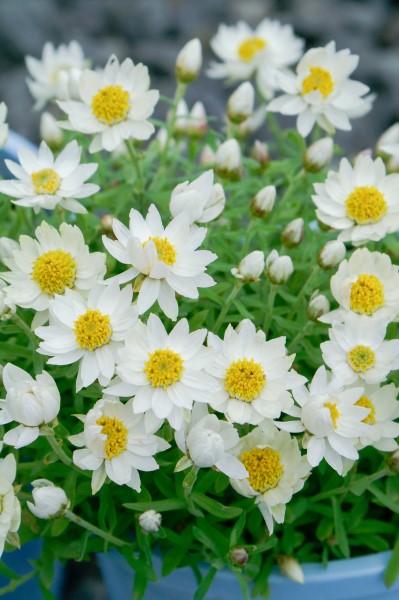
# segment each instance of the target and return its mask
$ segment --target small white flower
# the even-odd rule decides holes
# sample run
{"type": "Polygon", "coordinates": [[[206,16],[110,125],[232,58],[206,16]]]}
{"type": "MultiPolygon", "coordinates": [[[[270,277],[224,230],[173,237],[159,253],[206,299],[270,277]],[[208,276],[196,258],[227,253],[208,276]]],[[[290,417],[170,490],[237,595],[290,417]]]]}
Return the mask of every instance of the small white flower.
{"type": "Polygon", "coordinates": [[[155,533],[159,531],[161,525],[162,519],[162,515],[152,509],[150,509],[139,515],[138,519],[141,529],[146,533],[155,533]]]}
{"type": "Polygon", "coordinates": [[[333,157],[334,149],[334,144],[333,139],[329,137],[325,137],[316,141],[307,148],[304,154],[303,159],[304,168],[310,172],[317,172],[323,169],[329,165],[333,157]]]}
{"type": "Polygon", "coordinates": [[[172,191],[169,208],[173,218],[185,211],[190,225],[195,222],[200,223],[206,223],[215,219],[220,215],[224,208],[226,200],[223,188],[220,184],[214,184],[214,175],[213,170],[208,170],[191,182],[186,181],[177,185],[172,191]]]}
{"type": "Polygon", "coordinates": [[[321,268],[326,269],[332,269],[336,267],[345,257],[346,252],[346,248],[344,243],[337,240],[331,240],[325,244],[319,252],[318,257],[318,263],[321,268]]]}
{"type": "Polygon", "coordinates": [[[5,103],[1,101],[0,106],[0,149],[4,146],[6,142],[8,137],[9,129],[8,124],[4,121],[6,121],[7,113],[7,107],[5,103]]]}
{"type": "Polygon", "coordinates": [[[284,246],[290,248],[298,245],[302,242],[304,235],[304,220],[301,218],[296,218],[285,226],[281,234],[281,240],[284,246]]]}
{"type": "Polygon", "coordinates": [[[388,234],[399,230],[399,205],[397,201],[397,196],[399,188],[399,174],[386,175],[385,165],[380,157],[375,160],[368,156],[359,156],[353,168],[346,158],[341,160],[338,173],[330,171],[325,182],[313,184],[316,192],[312,198],[317,207],[316,213],[319,220],[323,223],[339,231],[338,240],[344,242],[349,241],[356,246],[363,244],[369,241],[378,241],[388,234]]]}
{"type": "Polygon", "coordinates": [[[229,97],[227,105],[227,114],[229,119],[234,123],[241,123],[253,115],[255,96],[255,90],[250,82],[244,82],[229,97]]]}
{"type": "Polygon", "coordinates": [[[74,291],[66,289],[64,296],[56,295],[54,299],[49,301],[50,325],[37,328],[34,333],[43,340],[37,351],[42,354],[51,356],[47,364],[65,365],[80,361],[76,385],[77,391],[88,386],[97,379],[102,386],[107,386],[114,374],[118,348],[121,347],[129,329],[133,326],[137,319],[137,309],[132,303],[132,288],[126,287],[121,291],[116,283],[108,286],[100,285],[93,286],[87,299],[74,291]]]}
{"type": "Polygon", "coordinates": [[[41,143],[37,155],[28,149],[22,149],[18,152],[19,164],[9,160],[4,160],[10,172],[18,179],[0,181],[0,192],[18,199],[11,201],[16,205],[32,207],[36,213],[42,208],[49,209],[54,209],[57,205],[64,209],[79,213],[84,213],[88,212],[76,199],[85,198],[94,194],[100,189],[98,185],[85,182],[98,168],[97,163],[80,164],[81,153],[82,149],[75,141],[71,141],[55,159],[51,151],[45,142],[41,143]]]}
{"type": "Polygon", "coordinates": [[[239,444],[235,450],[235,454],[241,461],[249,473],[249,478],[242,480],[230,479],[231,484],[235,490],[243,496],[255,498],[255,502],[264,517],[270,536],[273,532],[274,521],[280,524],[284,522],[286,505],[295,493],[301,490],[310,471],[310,466],[305,455],[301,456],[297,440],[293,438],[286,432],[280,431],[271,423],[265,420],[262,424],[240,440],[239,444]]]}
{"type": "Polygon", "coordinates": [[[229,179],[240,179],[242,172],[242,159],[240,146],[236,139],[232,138],[220,145],[216,151],[214,167],[217,174],[222,177],[229,179]]]}
{"type": "Polygon", "coordinates": [[[74,101],[58,102],[59,106],[68,116],[68,121],[61,123],[62,128],[95,135],[89,147],[90,152],[96,152],[104,149],[110,152],[116,149],[120,143],[129,139],[146,140],[154,133],[154,126],[147,120],[152,114],[160,93],[156,90],[149,90],[150,80],[147,67],[141,64],[135,65],[130,58],[125,59],[120,66],[118,59],[113,55],[109,59],[103,72],[84,70],[79,80],[80,102],[74,101]]]}
{"type": "Polygon", "coordinates": [[[254,197],[251,206],[252,212],[256,215],[260,217],[265,217],[269,215],[272,211],[274,207],[276,195],[276,189],[274,185],[269,185],[261,189],[254,197]]]}
{"type": "Polygon", "coordinates": [[[168,443],[160,437],[153,435],[155,429],[145,432],[144,417],[133,413],[131,400],[125,404],[116,399],[103,398],[97,402],[87,414],[82,416],[85,431],[69,438],[74,445],[82,448],[73,452],[73,461],[75,465],[84,470],[93,471],[92,478],[92,493],[95,494],[103,485],[107,476],[118,485],[126,485],[140,493],[141,487],[139,471],[154,471],[160,467],[152,456],[170,447],[168,443]]]}
{"type": "Polygon", "coordinates": [[[21,508],[20,503],[15,494],[13,484],[16,474],[16,464],[15,457],[10,454],[0,460],[0,492],[1,502],[0,537],[0,557],[4,550],[4,545],[9,533],[15,533],[19,528],[21,521],[21,508]]]}
{"type": "Polygon", "coordinates": [[[175,70],[177,79],[183,83],[189,83],[198,78],[202,65],[202,48],[200,40],[198,38],[194,38],[185,44],[177,56],[175,70]]]}
{"type": "Polygon", "coordinates": [[[37,439],[40,434],[40,426],[52,422],[58,415],[60,408],[60,395],[54,379],[44,371],[33,379],[27,372],[11,363],[6,363],[2,374],[3,384],[6,390],[6,398],[1,402],[0,423],[5,424],[13,421],[18,422],[18,426],[10,430],[4,435],[3,440],[6,444],[19,448],[28,445],[37,439]]]}
{"type": "Polygon", "coordinates": [[[369,413],[362,421],[368,425],[367,433],[359,438],[358,443],[358,449],[370,445],[382,451],[394,451],[398,449],[398,444],[395,439],[399,436],[399,423],[395,422],[399,417],[399,401],[397,400],[399,390],[394,384],[390,384],[383,386],[376,384],[364,386],[364,392],[356,404],[369,409],[369,413]]]}
{"type": "Polygon", "coordinates": [[[265,267],[265,262],[264,253],[260,251],[253,251],[242,259],[237,267],[231,269],[232,275],[238,279],[242,280],[245,282],[258,281],[265,267]]]}
{"type": "Polygon", "coordinates": [[[32,489],[33,503],[28,500],[27,505],[30,510],[37,518],[44,519],[53,519],[62,517],[66,510],[68,509],[70,502],[66,495],[65,491],[50,481],[45,479],[40,479],[32,481],[33,491],[32,489]]]}
{"type": "Polygon", "coordinates": [[[40,123],[40,137],[47,143],[50,148],[57,149],[62,145],[64,138],[64,133],[60,127],[59,127],[55,118],[51,113],[47,112],[43,112],[41,116],[40,123]]]}
{"type": "Polygon", "coordinates": [[[278,250],[272,250],[266,259],[266,272],[269,279],[273,284],[280,285],[286,283],[291,276],[294,270],[292,259],[288,256],[279,256],[278,250]]]}

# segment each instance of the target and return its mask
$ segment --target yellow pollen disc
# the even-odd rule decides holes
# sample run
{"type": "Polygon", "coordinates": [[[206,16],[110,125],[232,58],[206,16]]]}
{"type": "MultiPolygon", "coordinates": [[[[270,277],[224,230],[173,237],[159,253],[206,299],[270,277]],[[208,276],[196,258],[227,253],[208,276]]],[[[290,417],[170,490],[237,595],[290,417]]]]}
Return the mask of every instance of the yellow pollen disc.
{"type": "Polygon", "coordinates": [[[329,409],[331,418],[333,422],[334,429],[338,428],[337,427],[337,423],[338,419],[341,415],[342,414],[338,411],[336,403],[326,402],[323,406],[329,409]]]}
{"type": "Polygon", "coordinates": [[[38,284],[42,292],[48,294],[63,294],[66,288],[72,288],[76,277],[76,272],[77,266],[75,261],[68,252],[59,249],[49,251],[44,253],[35,260],[33,264],[32,277],[34,281],[38,284]]]}
{"type": "Polygon", "coordinates": [[[347,360],[350,366],[355,372],[360,373],[365,373],[369,369],[375,364],[375,353],[370,347],[362,345],[356,345],[352,350],[347,353],[347,360]]]}
{"type": "Polygon", "coordinates": [[[347,216],[359,225],[374,223],[378,222],[387,212],[387,204],[383,195],[378,189],[373,186],[361,186],[355,188],[347,198],[345,202],[346,212],[347,216]]]}
{"type": "Polygon", "coordinates": [[[267,44],[266,40],[257,36],[253,36],[241,43],[238,49],[238,54],[241,59],[245,62],[251,61],[257,53],[265,48],[267,44]]]}
{"type": "Polygon", "coordinates": [[[110,324],[110,318],[108,315],[104,315],[97,309],[88,309],[85,313],[79,316],[74,323],[74,331],[76,340],[79,346],[90,351],[97,349],[108,343],[112,334],[112,330],[110,324]]]}
{"type": "Polygon", "coordinates": [[[39,171],[33,172],[31,175],[32,181],[36,194],[42,195],[43,194],[50,195],[54,195],[58,191],[60,184],[61,179],[57,172],[50,168],[46,168],[39,171]]]}
{"type": "Polygon", "coordinates": [[[247,402],[251,402],[258,397],[266,383],[266,378],[261,365],[253,360],[244,358],[233,362],[226,371],[224,382],[225,389],[231,397],[247,402]]]}
{"type": "Polygon", "coordinates": [[[332,92],[334,88],[334,82],[331,75],[329,71],[320,67],[310,67],[310,74],[303,80],[302,85],[302,91],[303,95],[304,95],[317,90],[321,93],[324,98],[327,98],[332,92]]]}
{"type": "Polygon", "coordinates": [[[95,422],[102,427],[101,433],[106,435],[107,439],[105,443],[105,451],[108,460],[118,456],[126,449],[128,437],[128,431],[124,424],[116,418],[106,417],[103,416],[95,422]]]}
{"type": "Polygon", "coordinates": [[[153,241],[155,245],[157,252],[159,260],[170,266],[174,264],[176,260],[176,251],[174,247],[167,238],[162,238],[155,236],[150,238],[141,245],[145,247],[149,241],[153,241]]]}
{"type": "Polygon", "coordinates": [[[108,85],[97,92],[97,94],[93,97],[91,105],[92,112],[99,121],[107,125],[114,125],[123,121],[126,119],[130,109],[130,100],[129,93],[123,89],[120,85],[108,85]]]}
{"type": "Polygon", "coordinates": [[[181,380],[181,376],[184,370],[184,364],[181,356],[177,353],[169,349],[158,349],[148,355],[149,357],[144,366],[144,372],[152,387],[162,387],[165,389],[170,386],[181,380]]]}
{"type": "Polygon", "coordinates": [[[372,401],[367,396],[363,395],[359,398],[359,400],[354,405],[364,407],[370,409],[370,411],[368,415],[361,421],[367,424],[374,424],[376,420],[375,416],[376,414],[375,407],[372,401]]]}
{"type": "Polygon", "coordinates": [[[272,448],[255,448],[242,454],[241,460],[249,474],[248,482],[254,490],[262,493],[276,487],[281,479],[284,469],[280,459],[280,453],[272,448]]]}
{"type": "Polygon", "coordinates": [[[374,275],[362,274],[358,276],[357,281],[351,286],[350,299],[350,307],[352,311],[370,316],[379,308],[384,305],[384,288],[380,280],[374,275]]]}

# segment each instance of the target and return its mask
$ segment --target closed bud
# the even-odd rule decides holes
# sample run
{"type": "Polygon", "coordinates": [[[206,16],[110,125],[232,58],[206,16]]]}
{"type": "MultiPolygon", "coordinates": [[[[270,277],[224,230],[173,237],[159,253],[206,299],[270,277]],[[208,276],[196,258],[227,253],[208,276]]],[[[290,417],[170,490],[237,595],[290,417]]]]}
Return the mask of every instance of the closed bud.
{"type": "Polygon", "coordinates": [[[235,90],[228,100],[227,107],[227,114],[230,121],[237,124],[241,123],[250,117],[253,113],[254,108],[255,92],[251,82],[244,82],[235,90]]]}
{"type": "Polygon", "coordinates": [[[272,184],[261,189],[255,196],[252,201],[251,206],[251,210],[254,215],[260,217],[265,217],[269,215],[273,210],[276,196],[276,188],[272,184]]]}
{"type": "Polygon", "coordinates": [[[299,245],[303,239],[304,235],[304,220],[301,218],[297,218],[292,221],[285,226],[281,234],[281,240],[284,246],[290,248],[299,245]]]}
{"type": "Polygon", "coordinates": [[[35,516],[41,519],[53,519],[62,517],[68,508],[70,503],[63,489],[54,485],[51,481],[44,479],[39,479],[32,482],[33,489],[32,494],[34,503],[27,501],[28,508],[35,516]]]}
{"type": "Polygon", "coordinates": [[[256,139],[251,150],[251,158],[258,162],[262,167],[266,167],[270,161],[270,156],[267,144],[262,142],[256,139]]]}
{"type": "Polygon", "coordinates": [[[303,571],[300,565],[296,559],[290,556],[278,556],[277,560],[281,573],[293,581],[300,584],[304,584],[304,576],[303,571]]]}
{"type": "Polygon", "coordinates": [[[187,133],[190,137],[199,138],[204,136],[208,128],[206,111],[204,106],[201,101],[197,101],[193,106],[188,116],[187,123],[187,133]]]}
{"type": "Polygon", "coordinates": [[[158,142],[161,153],[162,152],[164,151],[167,143],[168,135],[166,128],[160,128],[157,133],[156,138],[158,142]]]}
{"type": "Polygon", "coordinates": [[[5,258],[6,260],[12,258],[15,250],[19,250],[19,243],[14,240],[10,238],[6,237],[0,237],[0,261],[4,262],[5,258]]]}
{"type": "Polygon", "coordinates": [[[331,269],[336,267],[345,257],[346,252],[346,248],[344,243],[337,240],[334,240],[327,242],[319,252],[318,255],[318,263],[321,268],[326,269],[331,269]]]}
{"type": "Polygon", "coordinates": [[[289,278],[292,274],[294,270],[293,264],[291,258],[288,256],[280,256],[276,250],[274,250],[267,256],[266,263],[267,275],[272,284],[283,284],[287,282],[289,278]]]}
{"type": "Polygon", "coordinates": [[[141,529],[146,533],[154,533],[159,531],[161,525],[162,519],[161,514],[157,512],[152,509],[150,509],[139,515],[139,518],[138,518],[141,529]]]}
{"type": "Polygon", "coordinates": [[[178,55],[175,68],[176,76],[179,82],[187,84],[198,78],[202,65],[202,48],[201,43],[198,38],[194,38],[187,43],[181,50],[178,55]]]}
{"type": "Polygon", "coordinates": [[[246,283],[247,282],[258,281],[260,276],[265,268],[265,260],[263,252],[259,251],[253,251],[242,259],[237,267],[231,269],[232,275],[246,283]]]}
{"type": "Polygon", "coordinates": [[[56,150],[62,145],[64,138],[64,134],[61,128],[59,127],[55,118],[51,113],[47,112],[43,112],[41,116],[40,123],[40,135],[42,139],[46,142],[51,149],[56,150]]]}
{"type": "Polygon", "coordinates": [[[209,145],[205,145],[200,155],[200,163],[202,166],[211,167],[214,165],[215,161],[215,153],[209,145]]]}
{"type": "Polygon", "coordinates": [[[185,135],[187,134],[188,121],[189,115],[188,107],[186,101],[183,99],[178,102],[174,124],[173,128],[173,132],[176,134],[185,135]]]}
{"type": "Polygon", "coordinates": [[[247,551],[244,547],[238,546],[233,548],[232,548],[229,553],[230,560],[235,564],[239,565],[240,566],[244,565],[248,562],[249,558],[248,552],[247,551]]]}
{"type": "Polygon", "coordinates": [[[313,172],[317,172],[328,166],[331,162],[333,155],[333,150],[334,146],[333,139],[329,137],[325,137],[315,142],[308,147],[303,156],[303,164],[306,171],[313,172]]]}
{"type": "Polygon", "coordinates": [[[309,319],[316,321],[322,316],[330,311],[330,303],[328,299],[325,295],[319,293],[319,290],[316,290],[312,295],[309,302],[307,311],[308,313],[309,319]]]}
{"type": "Polygon", "coordinates": [[[240,147],[236,139],[233,138],[228,140],[219,146],[215,156],[215,163],[214,167],[217,174],[224,178],[234,180],[240,179],[242,174],[242,163],[240,147]]]}
{"type": "Polygon", "coordinates": [[[399,121],[390,127],[381,135],[377,141],[376,146],[376,150],[379,155],[385,153],[384,147],[389,146],[395,144],[399,144],[399,121]]]}
{"type": "Polygon", "coordinates": [[[12,316],[16,311],[16,306],[8,299],[6,290],[8,286],[4,280],[0,280],[0,320],[5,321],[12,317],[12,316]]]}
{"type": "Polygon", "coordinates": [[[113,231],[113,226],[114,216],[111,214],[106,214],[101,217],[101,229],[102,233],[106,234],[114,239],[116,239],[113,231]]]}

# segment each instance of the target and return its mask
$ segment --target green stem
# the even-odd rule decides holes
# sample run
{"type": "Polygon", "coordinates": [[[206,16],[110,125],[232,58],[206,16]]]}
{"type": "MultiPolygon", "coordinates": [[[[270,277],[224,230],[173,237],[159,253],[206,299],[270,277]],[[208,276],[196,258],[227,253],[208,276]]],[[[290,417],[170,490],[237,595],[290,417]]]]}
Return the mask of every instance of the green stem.
{"type": "Polygon", "coordinates": [[[41,428],[41,431],[45,436],[49,444],[55,453],[59,458],[62,462],[68,466],[71,466],[73,463],[72,459],[65,453],[61,446],[55,438],[54,433],[52,429],[46,426],[41,428]]]}
{"type": "Polygon", "coordinates": [[[25,583],[37,575],[38,571],[36,568],[25,575],[13,580],[7,585],[1,588],[0,589],[0,596],[3,596],[11,592],[12,592],[25,583]]]}
{"type": "Polygon", "coordinates": [[[313,322],[309,320],[305,325],[297,334],[291,342],[287,347],[287,351],[289,355],[293,350],[298,342],[300,340],[305,337],[308,333],[310,327],[314,324],[313,322]]]}
{"type": "MultiPolygon", "coordinates": [[[[341,486],[325,492],[323,492],[312,497],[312,502],[314,502],[328,498],[332,496],[344,494],[352,491],[353,485],[349,485],[345,486],[341,486]]],[[[368,482],[367,486],[389,474],[389,470],[385,467],[371,475],[366,477],[368,482]]]]}
{"type": "Polygon", "coordinates": [[[164,166],[167,160],[169,148],[176,120],[177,112],[179,103],[183,98],[186,91],[187,85],[179,81],[178,81],[172,107],[171,115],[169,120],[167,124],[167,137],[166,141],[165,146],[162,153],[162,163],[164,166]]]}
{"type": "Polygon", "coordinates": [[[32,345],[36,348],[37,344],[37,339],[35,335],[28,325],[21,318],[17,313],[14,313],[11,317],[12,322],[14,322],[28,338],[32,345]]]}
{"type": "Polygon", "coordinates": [[[78,516],[71,511],[67,510],[64,515],[67,519],[79,526],[91,532],[109,542],[117,546],[126,546],[130,544],[124,541],[119,538],[115,537],[92,524],[78,516]]]}
{"type": "Polygon", "coordinates": [[[320,270],[320,268],[317,264],[312,270],[297,296],[296,300],[292,306],[291,310],[287,316],[287,319],[291,319],[296,313],[303,298],[307,291],[308,287],[320,270]]]}
{"type": "Polygon", "coordinates": [[[249,248],[253,237],[256,232],[254,230],[255,223],[255,219],[251,219],[248,226],[245,241],[243,246],[242,253],[243,257],[245,257],[248,253],[249,248]]]}
{"type": "Polygon", "coordinates": [[[144,191],[144,181],[140,161],[136,151],[133,141],[129,139],[125,141],[125,145],[128,151],[133,167],[135,171],[138,188],[137,192],[139,207],[142,208],[142,203],[144,191]]]}
{"type": "Polygon", "coordinates": [[[214,328],[215,333],[219,329],[225,318],[232,303],[236,297],[242,286],[242,282],[238,281],[231,291],[225,302],[223,307],[215,323],[214,328]]]}
{"type": "Polygon", "coordinates": [[[266,335],[267,336],[271,322],[275,299],[278,290],[278,286],[274,284],[271,284],[266,307],[264,323],[263,324],[263,330],[266,335]]]}

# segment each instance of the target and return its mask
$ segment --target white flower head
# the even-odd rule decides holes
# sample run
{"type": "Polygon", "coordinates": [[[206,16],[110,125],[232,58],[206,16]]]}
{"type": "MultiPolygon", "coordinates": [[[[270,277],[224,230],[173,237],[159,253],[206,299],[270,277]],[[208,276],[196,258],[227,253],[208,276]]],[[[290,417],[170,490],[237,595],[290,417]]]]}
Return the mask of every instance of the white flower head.
{"type": "Polygon", "coordinates": [[[152,509],[150,509],[139,515],[138,519],[141,529],[146,533],[156,533],[160,528],[162,520],[162,515],[152,509]]]}
{"type": "Polygon", "coordinates": [[[305,455],[301,456],[297,440],[291,437],[289,433],[279,430],[270,422],[265,420],[262,424],[240,440],[234,452],[249,473],[249,478],[242,480],[230,479],[231,484],[238,493],[247,497],[255,498],[255,502],[260,510],[268,528],[270,535],[273,533],[274,521],[280,524],[284,522],[286,505],[295,493],[301,490],[310,471],[310,466],[305,455]]]}
{"type": "Polygon", "coordinates": [[[29,509],[37,518],[44,519],[53,519],[62,517],[66,510],[68,509],[70,502],[66,495],[65,491],[61,488],[54,485],[54,483],[46,479],[40,479],[32,481],[33,491],[32,489],[33,503],[28,500],[27,505],[29,509]]]}
{"type": "Polygon", "coordinates": [[[306,379],[290,370],[295,355],[286,356],[285,336],[267,341],[263,330],[256,331],[254,324],[245,318],[235,330],[229,324],[223,340],[210,332],[208,336],[208,346],[216,352],[207,369],[217,380],[212,394],[208,401],[211,407],[218,412],[223,412],[228,420],[235,423],[257,425],[264,419],[275,419],[294,403],[288,391],[304,383],[306,379]]]}
{"type": "Polygon", "coordinates": [[[172,216],[175,217],[182,212],[186,213],[189,224],[198,223],[207,223],[215,219],[220,215],[224,208],[226,200],[223,188],[220,184],[214,184],[214,175],[213,170],[208,170],[191,182],[186,181],[177,185],[172,192],[169,207],[172,216]]]}
{"type": "Polygon", "coordinates": [[[164,229],[158,209],[151,204],[145,220],[137,210],[130,210],[129,230],[116,218],[113,223],[113,229],[116,241],[103,236],[103,242],[108,251],[120,262],[131,266],[124,273],[106,281],[106,283],[115,280],[124,283],[142,275],[137,302],[139,314],[144,314],[157,300],[162,311],[174,321],[178,315],[178,306],[175,294],[194,299],[199,298],[198,287],[211,287],[216,282],[205,271],[208,264],[218,257],[210,251],[197,249],[204,239],[207,232],[206,228],[191,228],[188,216],[184,213],[178,214],[164,229]]]}
{"type": "Polygon", "coordinates": [[[60,395],[54,379],[44,371],[33,378],[27,372],[8,362],[4,367],[2,375],[3,383],[6,390],[6,399],[1,401],[0,420],[1,424],[16,422],[18,426],[10,430],[4,435],[3,440],[6,444],[19,448],[28,445],[37,439],[40,434],[40,426],[52,422],[58,415],[60,408],[60,395]]]}
{"type": "Polygon", "coordinates": [[[321,222],[339,231],[338,240],[344,242],[349,241],[356,246],[363,244],[369,241],[379,241],[386,235],[399,230],[399,206],[397,202],[397,196],[399,188],[399,174],[386,175],[385,165],[380,157],[375,160],[368,156],[359,156],[353,168],[346,158],[341,160],[338,172],[330,171],[325,182],[313,184],[316,192],[312,198],[317,207],[316,214],[321,222]]]}
{"type": "Polygon", "coordinates": [[[292,74],[281,75],[278,82],[285,93],[271,102],[268,106],[268,110],[278,112],[287,115],[298,115],[297,122],[297,129],[304,138],[310,133],[316,123],[329,133],[334,133],[335,129],[351,130],[350,118],[362,116],[371,109],[371,97],[363,98],[369,90],[367,86],[357,81],[352,80],[348,77],[355,69],[358,63],[358,56],[352,55],[348,49],[336,52],[335,42],[331,42],[324,47],[311,49],[303,55],[296,69],[296,75],[292,74]]]}
{"type": "Polygon", "coordinates": [[[0,102],[0,148],[2,148],[5,144],[7,140],[8,136],[9,130],[8,124],[6,123],[7,113],[7,106],[4,102],[0,102]]]}
{"type": "Polygon", "coordinates": [[[382,451],[395,451],[399,448],[395,438],[399,437],[399,423],[395,421],[399,418],[399,406],[398,395],[399,389],[393,384],[381,386],[377,384],[366,384],[362,395],[356,404],[369,409],[369,414],[362,420],[369,426],[365,435],[362,435],[358,441],[358,449],[370,445],[382,451]]]}
{"type": "Polygon", "coordinates": [[[237,266],[230,270],[233,276],[245,282],[258,281],[264,269],[265,265],[265,259],[263,251],[253,251],[243,258],[237,266]]]}
{"type": "Polygon", "coordinates": [[[190,83],[198,78],[202,65],[202,46],[200,41],[198,38],[194,38],[185,44],[177,56],[175,70],[177,79],[183,83],[190,83]]]}
{"type": "Polygon", "coordinates": [[[4,458],[0,460],[0,491],[2,502],[2,507],[0,523],[0,557],[4,550],[4,545],[9,533],[14,533],[18,531],[21,521],[21,507],[18,498],[16,497],[13,484],[16,476],[16,463],[15,458],[11,453],[4,458]]]}
{"type": "Polygon", "coordinates": [[[39,345],[38,352],[53,357],[48,360],[48,364],[64,365],[80,361],[76,385],[77,391],[88,386],[98,379],[101,386],[106,386],[114,375],[118,349],[122,346],[128,331],[137,320],[137,309],[132,303],[132,288],[126,287],[121,290],[116,283],[106,286],[98,284],[92,287],[87,300],[75,291],[66,289],[64,296],[56,295],[54,299],[49,301],[50,325],[35,329],[35,334],[43,340],[39,345]]]}
{"type": "Polygon", "coordinates": [[[268,99],[272,97],[275,90],[279,88],[278,78],[280,73],[286,71],[287,67],[297,61],[301,54],[304,41],[294,36],[291,25],[283,25],[279,22],[264,18],[253,31],[246,23],[240,22],[233,26],[220,25],[217,33],[211,42],[211,47],[222,63],[212,63],[208,75],[214,78],[227,78],[231,80],[246,80],[255,75],[257,85],[263,96],[268,99]]]}
{"type": "Polygon", "coordinates": [[[73,101],[59,102],[59,106],[68,116],[68,121],[61,123],[63,128],[94,135],[89,150],[93,152],[104,150],[110,152],[116,149],[120,143],[129,139],[146,140],[154,133],[154,126],[147,120],[152,114],[160,93],[156,90],[149,90],[150,80],[147,67],[142,64],[135,65],[129,57],[120,64],[117,58],[113,55],[109,59],[103,72],[84,70],[79,80],[81,102],[73,101]]]}
{"type": "Polygon", "coordinates": [[[0,192],[17,199],[12,201],[14,204],[27,207],[32,207],[36,213],[42,208],[51,210],[57,206],[76,213],[87,213],[86,208],[76,199],[85,198],[94,194],[100,189],[98,185],[85,182],[98,168],[97,163],[80,164],[82,148],[74,141],[70,142],[55,159],[48,145],[43,141],[40,146],[37,154],[28,149],[21,149],[18,153],[19,164],[7,159],[5,162],[9,170],[17,179],[0,181],[0,192]]]}
{"type": "Polygon", "coordinates": [[[153,435],[155,430],[145,432],[144,417],[133,413],[131,400],[125,404],[116,399],[103,398],[97,402],[87,415],[83,415],[84,431],[69,438],[72,443],[81,448],[73,452],[73,461],[75,465],[84,470],[93,471],[92,478],[92,493],[95,494],[103,485],[107,476],[111,480],[119,485],[126,485],[140,493],[141,485],[139,471],[153,471],[159,468],[153,455],[170,447],[168,443],[160,437],[153,435]]]}
{"type": "Polygon", "coordinates": [[[49,100],[58,99],[62,99],[77,98],[76,80],[79,76],[82,70],[87,67],[88,62],[85,58],[81,47],[76,41],[72,41],[67,45],[62,44],[56,49],[52,43],[48,42],[44,45],[41,59],[37,59],[31,56],[26,56],[26,66],[32,79],[28,79],[27,82],[30,92],[36,101],[35,109],[40,111],[49,100]]]}
{"type": "Polygon", "coordinates": [[[117,371],[122,382],[113,383],[107,389],[107,394],[126,396],[135,395],[133,402],[134,413],[149,413],[157,420],[167,419],[174,429],[178,429],[182,426],[185,409],[191,410],[194,400],[200,402],[208,402],[213,392],[215,381],[203,371],[212,356],[208,349],[202,345],[207,333],[205,329],[189,333],[189,326],[186,318],[179,321],[168,335],[160,319],[154,313],[150,315],[146,326],[140,322],[126,339],[126,346],[121,350],[117,371]]]}

